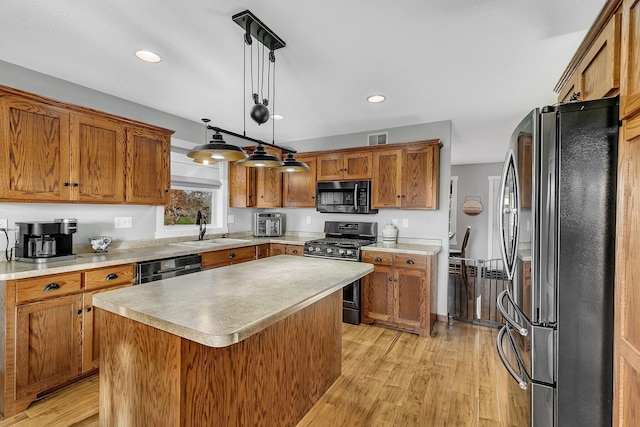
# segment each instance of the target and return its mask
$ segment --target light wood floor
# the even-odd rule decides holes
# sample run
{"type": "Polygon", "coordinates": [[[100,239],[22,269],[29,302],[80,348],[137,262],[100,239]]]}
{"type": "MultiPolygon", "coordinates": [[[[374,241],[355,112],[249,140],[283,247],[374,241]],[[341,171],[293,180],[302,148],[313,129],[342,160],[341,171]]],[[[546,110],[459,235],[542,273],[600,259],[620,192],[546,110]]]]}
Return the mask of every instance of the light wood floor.
{"type": "MultiPolygon", "coordinates": [[[[433,338],[422,338],[412,334],[374,326],[356,326],[344,324],[343,335],[343,361],[342,374],[299,424],[298,427],[323,426],[339,427],[347,426],[526,426],[524,418],[508,420],[507,403],[514,403],[510,394],[514,384],[502,366],[495,349],[496,330],[457,322],[451,327],[442,322],[437,322],[433,338]]],[[[0,422],[0,426],[98,426],[98,377],[92,377],[33,404],[24,412],[0,422]]]]}

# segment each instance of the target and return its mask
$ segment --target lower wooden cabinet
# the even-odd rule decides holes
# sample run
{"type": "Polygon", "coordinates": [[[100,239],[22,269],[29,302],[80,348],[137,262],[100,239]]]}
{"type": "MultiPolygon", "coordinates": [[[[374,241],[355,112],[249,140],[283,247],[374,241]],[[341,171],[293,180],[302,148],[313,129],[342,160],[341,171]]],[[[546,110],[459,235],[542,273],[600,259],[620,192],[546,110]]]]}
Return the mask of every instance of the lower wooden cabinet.
{"type": "Polygon", "coordinates": [[[363,251],[362,261],[374,264],[374,271],[363,279],[363,311],[362,315],[363,323],[377,323],[417,333],[424,336],[429,336],[436,320],[436,288],[437,284],[436,265],[436,256],[416,255],[370,251],[363,251]]]}
{"type": "Polygon", "coordinates": [[[270,246],[269,242],[264,244],[256,245],[256,259],[260,259],[264,258],[269,257],[270,253],[270,246]]]}
{"type": "Polygon", "coordinates": [[[272,243],[270,246],[270,256],[282,255],[283,254],[300,256],[304,256],[304,249],[303,245],[280,244],[276,243],[272,243]]]}
{"type": "Polygon", "coordinates": [[[250,261],[256,259],[256,246],[246,246],[248,247],[243,247],[224,250],[220,250],[202,253],[202,270],[206,270],[240,263],[250,261]]]}
{"type": "Polygon", "coordinates": [[[3,388],[0,398],[0,412],[5,418],[26,409],[29,404],[39,396],[98,368],[99,356],[99,319],[95,317],[92,304],[92,297],[95,293],[133,285],[135,273],[135,263],[84,271],[0,282],[0,286],[4,294],[6,316],[2,321],[3,349],[1,383],[3,388]]]}

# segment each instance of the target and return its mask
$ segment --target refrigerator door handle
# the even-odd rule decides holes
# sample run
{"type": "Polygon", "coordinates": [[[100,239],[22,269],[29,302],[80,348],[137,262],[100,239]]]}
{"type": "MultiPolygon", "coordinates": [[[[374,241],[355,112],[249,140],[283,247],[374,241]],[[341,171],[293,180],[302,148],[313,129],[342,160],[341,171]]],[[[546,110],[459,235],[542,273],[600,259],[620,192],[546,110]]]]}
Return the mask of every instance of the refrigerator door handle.
{"type": "Polygon", "coordinates": [[[497,299],[497,306],[500,312],[505,319],[523,336],[527,336],[529,332],[527,328],[516,321],[514,317],[510,315],[504,306],[503,301],[506,296],[519,317],[524,318],[524,315],[517,305],[513,301],[507,289],[506,289],[500,293],[497,299]]]}
{"type": "Polygon", "coordinates": [[[513,339],[510,334],[508,334],[509,325],[504,325],[498,333],[496,341],[496,345],[501,361],[509,373],[516,381],[522,390],[527,390],[528,386],[526,379],[526,375],[523,370],[513,339]],[[506,333],[509,340],[509,344],[516,355],[518,366],[520,373],[516,373],[515,369],[511,365],[507,359],[502,345],[504,336],[506,333]]]}
{"type": "Polygon", "coordinates": [[[518,245],[518,227],[519,203],[518,187],[519,187],[517,166],[513,150],[509,150],[504,165],[501,180],[499,206],[498,213],[499,235],[502,259],[508,279],[512,281],[514,273],[516,253],[517,249],[513,245],[518,245]],[[511,192],[515,199],[515,208],[512,206],[514,201],[509,200],[509,205],[505,205],[505,201],[507,182],[510,173],[514,174],[511,192]],[[509,227],[513,227],[513,234],[511,237],[510,248],[507,247],[507,242],[504,235],[505,231],[505,215],[513,218],[510,222],[509,227]]]}

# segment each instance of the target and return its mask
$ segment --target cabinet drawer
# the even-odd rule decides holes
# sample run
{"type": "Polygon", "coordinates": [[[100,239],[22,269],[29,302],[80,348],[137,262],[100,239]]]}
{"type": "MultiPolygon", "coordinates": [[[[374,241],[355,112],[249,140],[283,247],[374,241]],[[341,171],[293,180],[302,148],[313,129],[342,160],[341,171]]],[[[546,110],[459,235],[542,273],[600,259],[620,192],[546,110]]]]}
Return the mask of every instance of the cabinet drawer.
{"type": "Polygon", "coordinates": [[[393,254],[389,252],[382,252],[362,251],[362,262],[369,263],[376,265],[391,265],[393,260],[393,254]]]}
{"type": "Polygon", "coordinates": [[[119,285],[133,283],[135,275],[135,264],[127,264],[102,268],[84,272],[84,287],[87,289],[97,289],[119,285]]]}
{"type": "Polygon", "coordinates": [[[425,269],[427,264],[427,260],[426,256],[422,255],[400,254],[395,254],[395,267],[400,268],[408,268],[425,269]]]}
{"type": "Polygon", "coordinates": [[[73,293],[81,290],[81,272],[72,273],[38,277],[27,279],[23,279],[16,281],[16,302],[19,304],[28,301],[36,301],[73,293]]]}
{"type": "Polygon", "coordinates": [[[207,269],[220,267],[239,263],[254,260],[256,256],[256,251],[255,246],[250,246],[246,247],[243,247],[231,249],[202,253],[202,265],[203,269],[207,269]]]}
{"type": "Polygon", "coordinates": [[[303,246],[295,245],[286,245],[285,252],[288,255],[303,256],[304,252],[303,246]]]}

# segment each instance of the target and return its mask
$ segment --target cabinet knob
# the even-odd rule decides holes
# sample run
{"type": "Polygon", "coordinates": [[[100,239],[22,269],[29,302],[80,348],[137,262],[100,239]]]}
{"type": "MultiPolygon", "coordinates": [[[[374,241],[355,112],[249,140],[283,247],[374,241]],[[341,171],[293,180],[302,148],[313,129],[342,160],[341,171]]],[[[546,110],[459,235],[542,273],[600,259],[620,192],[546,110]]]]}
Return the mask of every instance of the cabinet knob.
{"type": "Polygon", "coordinates": [[[401,195],[402,200],[403,199],[407,197],[403,194],[404,195],[401,195]]]}
{"type": "Polygon", "coordinates": [[[70,183],[69,182],[65,182],[62,184],[66,187],[70,186],[70,183]]]}
{"type": "Polygon", "coordinates": [[[295,254],[299,253],[298,252],[298,250],[296,249],[292,249],[292,253],[295,254]]]}
{"type": "Polygon", "coordinates": [[[48,283],[43,289],[44,293],[45,292],[56,290],[60,288],[60,285],[56,283],[48,283]]]}
{"type": "Polygon", "coordinates": [[[407,264],[414,265],[415,263],[412,259],[408,259],[406,262],[407,264]]]}
{"type": "Polygon", "coordinates": [[[235,258],[235,253],[230,253],[229,256],[230,260],[231,259],[235,258]]]}
{"type": "Polygon", "coordinates": [[[391,277],[389,277],[388,280],[389,282],[393,282],[393,278],[391,277]]]}
{"type": "Polygon", "coordinates": [[[397,198],[401,198],[401,195],[397,195],[397,198]]]}
{"type": "Polygon", "coordinates": [[[164,192],[167,193],[169,192],[169,189],[165,189],[164,192]]]}
{"type": "Polygon", "coordinates": [[[110,281],[108,280],[113,280],[118,278],[118,275],[114,273],[111,273],[106,276],[105,275],[105,280],[110,281]]]}
{"type": "Polygon", "coordinates": [[[73,185],[73,187],[77,187],[80,185],[76,182],[74,182],[73,185]]]}
{"type": "Polygon", "coordinates": [[[382,258],[380,257],[375,257],[375,261],[377,262],[381,262],[382,260],[382,258]]]}
{"type": "Polygon", "coordinates": [[[93,307],[87,307],[86,310],[86,312],[91,312],[92,308],[93,307]]]}
{"type": "Polygon", "coordinates": [[[78,309],[77,312],[78,315],[82,314],[82,309],[78,309]]]}

